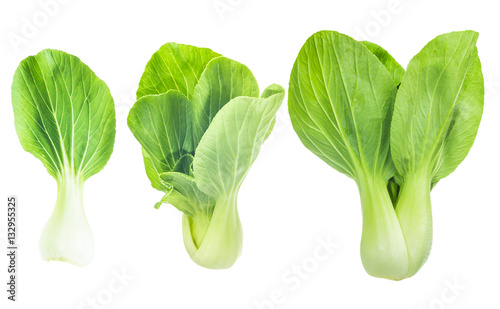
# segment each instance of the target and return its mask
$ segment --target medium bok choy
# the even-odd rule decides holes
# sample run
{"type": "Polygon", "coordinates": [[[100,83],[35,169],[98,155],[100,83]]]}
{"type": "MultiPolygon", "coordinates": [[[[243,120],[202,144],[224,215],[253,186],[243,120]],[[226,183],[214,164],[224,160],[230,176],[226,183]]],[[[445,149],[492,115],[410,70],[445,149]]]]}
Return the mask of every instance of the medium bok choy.
{"type": "Polygon", "coordinates": [[[406,71],[383,49],[374,43],[357,41],[345,35],[331,31],[321,31],[310,37],[300,51],[292,71],[289,88],[289,112],[294,129],[305,146],[329,165],[355,180],[360,192],[363,220],[361,247],[361,257],[364,268],[372,276],[398,280],[413,276],[428,259],[432,241],[432,221],[430,192],[437,182],[451,173],[466,156],[474,141],[481,118],[484,98],[483,79],[476,46],[478,34],[472,31],[455,32],[439,36],[427,44],[410,62],[406,71]]]}
{"type": "Polygon", "coordinates": [[[137,99],[128,116],[128,126],[141,145],[147,175],[153,187],[165,193],[161,201],[156,204],[156,209],[163,203],[171,204],[183,213],[183,233],[184,245],[192,260],[203,267],[217,269],[231,267],[240,255],[242,247],[242,230],[237,207],[237,195],[243,181],[260,150],[263,143],[272,130],[277,112],[284,98],[284,89],[278,85],[271,85],[260,94],[257,82],[251,71],[244,65],[207,49],[167,42],[156,52],[148,63],[139,84],[137,99]]]}
{"type": "Polygon", "coordinates": [[[89,177],[99,172],[106,164],[112,152],[115,138],[115,113],[113,100],[106,84],[101,80],[83,63],[76,57],[61,51],[46,49],[36,55],[24,59],[16,70],[12,86],[12,100],[17,134],[24,149],[42,161],[47,170],[57,181],[58,192],[55,208],[43,230],[40,241],[40,248],[43,259],[63,261],[82,266],[89,264],[94,257],[94,240],[84,212],[83,203],[83,184],[89,177]]]}

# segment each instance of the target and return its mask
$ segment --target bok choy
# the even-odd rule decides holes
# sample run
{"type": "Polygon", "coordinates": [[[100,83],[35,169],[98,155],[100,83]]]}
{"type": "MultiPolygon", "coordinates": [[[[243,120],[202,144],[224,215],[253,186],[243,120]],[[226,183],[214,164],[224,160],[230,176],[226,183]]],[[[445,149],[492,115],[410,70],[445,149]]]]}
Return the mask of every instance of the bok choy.
{"type": "Polygon", "coordinates": [[[263,143],[272,130],[277,112],[284,98],[284,89],[278,85],[271,85],[260,94],[257,82],[251,71],[243,64],[222,56],[208,49],[168,42],[156,52],[148,63],[139,84],[137,99],[128,116],[128,126],[141,145],[147,175],[153,187],[165,193],[161,201],[156,204],[156,209],[163,203],[171,204],[183,213],[183,232],[184,245],[192,260],[203,267],[217,269],[231,267],[240,255],[242,247],[242,230],[237,207],[237,196],[241,185],[258,154],[263,143]]]}
{"type": "Polygon", "coordinates": [[[476,46],[478,34],[472,31],[453,32],[439,36],[427,44],[410,62],[406,71],[381,47],[371,42],[359,42],[343,34],[331,31],[321,31],[310,37],[300,51],[292,70],[289,88],[289,112],[294,129],[305,146],[329,165],[354,180],[359,188],[363,219],[361,246],[361,257],[364,268],[372,276],[398,280],[413,276],[427,260],[432,242],[432,221],[430,192],[437,182],[451,173],[466,156],[474,141],[481,117],[484,98],[483,79],[476,46]]]}

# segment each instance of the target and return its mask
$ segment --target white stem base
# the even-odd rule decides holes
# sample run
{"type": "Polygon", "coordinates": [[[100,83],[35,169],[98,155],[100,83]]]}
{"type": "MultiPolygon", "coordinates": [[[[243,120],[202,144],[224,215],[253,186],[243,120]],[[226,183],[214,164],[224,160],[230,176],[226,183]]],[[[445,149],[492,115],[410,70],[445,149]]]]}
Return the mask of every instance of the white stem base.
{"type": "Polygon", "coordinates": [[[58,194],[55,208],[51,216],[45,226],[41,235],[39,247],[43,259],[48,261],[52,260],[66,262],[79,266],[84,266],[90,264],[94,255],[94,240],[84,212],[83,203],[83,183],[73,179],[64,179],[58,182],[58,194]]]}

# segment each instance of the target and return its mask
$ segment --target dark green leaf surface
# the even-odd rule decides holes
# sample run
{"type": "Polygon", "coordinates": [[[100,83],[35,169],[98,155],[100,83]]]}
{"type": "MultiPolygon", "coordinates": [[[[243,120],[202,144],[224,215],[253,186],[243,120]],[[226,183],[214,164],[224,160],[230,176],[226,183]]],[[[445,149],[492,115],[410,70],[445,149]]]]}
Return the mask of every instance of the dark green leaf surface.
{"type": "MultiPolygon", "coordinates": [[[[192,130],[190,124],[192,120],[192,103],[183,95],[179,91],[171,90],[164,94],[158,95],[152,95],[143,97],[136,102],[130,112],[128,118],[128,125],[134,135],[146,152],[145,162],[148,173],[157,173],[156,179],[159,174],[165,172],[178,171],[189,174],[189,165],[185,164],[179,164],[180,159],[187,155],[194,153],[192,134],[192,130]]],[[[158,183],[152,180],[153,186],[157,189],[158,183]]],[[[150,180],[153,176],[149,176],[150,180]]]]}
{"type": "Polygon", "coordinates": [[[171,172],[160,174],[160,179],[165,186],[169,188],[169,192],[165,196],[162,201],[164,203],[169,203],[187,215],[192,217],[200,213],[204,213],[209,217],[211,216],[215,203],[215,199],[214,199],[200,191],[197,186],[194,178],[183,173],[171,172]]]}

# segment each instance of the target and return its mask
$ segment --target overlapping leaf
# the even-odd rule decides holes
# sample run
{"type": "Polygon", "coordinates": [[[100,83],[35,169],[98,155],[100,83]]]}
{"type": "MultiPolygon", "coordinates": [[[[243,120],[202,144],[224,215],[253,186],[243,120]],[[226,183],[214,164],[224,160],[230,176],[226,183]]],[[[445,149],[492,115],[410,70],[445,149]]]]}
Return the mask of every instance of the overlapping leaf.
{"type": "Polygon", "coordinates": [[[393,160],[399,174],[403,177],[417,173],[427,175],[435,183],[452,172],[465,157],[473,143],[481,119],[484,96],[483,80],[480,64],[475,44],[479,35],[474,31],[452,32],[439,36],[424,47],[410,62],[405,76],[398,91],[391,130],[391,144],[393,160]]]}
{"type": "Polygon", "coordinates": [[[396,86],[399,86],[404,75],[405,71],[403,67],[384,49],[380,46],[374,43],[366,41],[360,42],[365,45],[378,59],[386,68],[389,73],[392,77],[396,86]]]}
{"type": "Polygon", "coordinates": [[[196,181],[200,190],[213,197],[227,196],[231,193],[238,190],[250,167],[256,158],[264,141],[278,109],[284,97],[284,88],[282,91],[267,98],[259,98],[239,97],[234,99],[224,106],[215,117],[202,139],[197,149],[193,164],[196,181]]]}
{"type": "Polygon", "coordinates": [[[147,65],[140,81],[137,93],[137,99],[146,95],[161,94],[171,90],[177,90],[191,100],[194,93],[194,89],[200,77],[210,60],[220,55],[207,48],[200,48],[188,45],[173,43],[167,43],[154,53],[147,65]]]}

